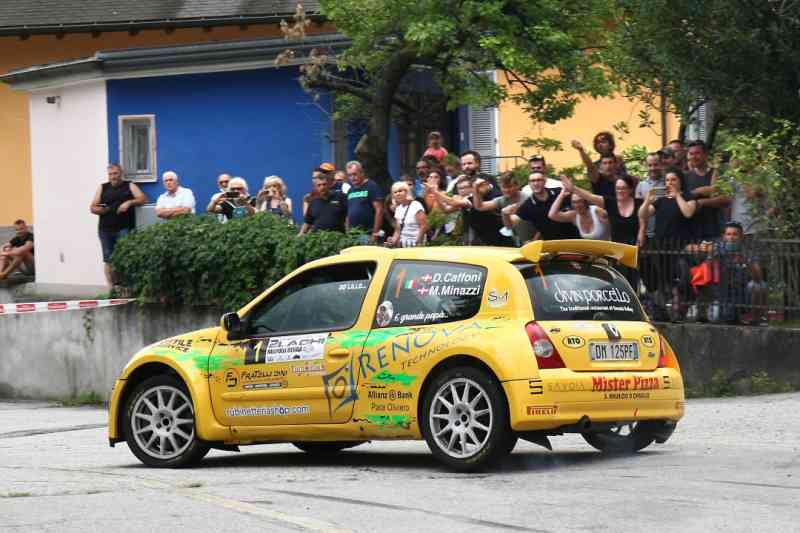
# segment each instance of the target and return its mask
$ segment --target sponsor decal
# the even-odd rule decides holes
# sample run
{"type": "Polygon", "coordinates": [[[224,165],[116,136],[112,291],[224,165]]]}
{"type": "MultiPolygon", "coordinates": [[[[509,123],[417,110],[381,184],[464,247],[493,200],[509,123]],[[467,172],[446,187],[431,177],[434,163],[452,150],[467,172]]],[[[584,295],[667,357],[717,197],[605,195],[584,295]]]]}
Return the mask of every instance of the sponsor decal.
{"type": "Polygon", "coordinates": [[[342,292],[351,291],[357,291],[366,290],[368,287],[368,282],[365,280],[361,281],[355,281],[343,283],[340,283],[338,287],[338,291],[342,292]]]}
{"type": "Polygon", "coordinates": [[[617,400],[650,399],[650,393],[646,392],[610,392],[608,393],[604,393],[604,399],[617,400]]]}
{"type": "Polygon", "coordinates": [[[237,371],[233,369],[228,369],[225,373],[224,379],[225,383],[228,388],[232,388],[236,387],[239,381],[237,371]]]}
{"type": "Polygon", "coordinates": [[[617,341],[621,339],[621,334],[618,328],[614,324],[610,323],[602,323],[602,326],[608,336],[609,340],[613,341],[617,341]]]}
{"type": "Polygon", "coordinates": [[[225,410],[227,417],[271,417],[278,416],[282,417],[294,415],[308,415],[312,412],[308,405],[291,406],[277,405],[271,405],[267,406],[239,407],[230,407],[225,410]]]}
{"type": "Polygon", "coordinates": [[[653,336],[649,335],[643,335],[641,338],[641,342],[646,346],[651,347],[655,345],[655,341],[653,336]]]}
{"type": "Polygon", "coordinates": [[[587,390],[587,385],[581,382],[577,381],[569,381],[565,382],[558,382],[548,383],[548,391],[551,392],[563,393],[566,392],[582,392],[587,390]]]}
{"type": "Polygon", "coordinates": [[[322,375],[325,371],[324,363],[320,362],[318,363],[305,363],[301,365],[300,364],[291,366],[290,368],[293,374],[298,375],[322,375]]]}
{"type": "Polygon", "coordinates": [[[631,303],[631,299],[630,295],[616,287],[607,289],[562,289],[556,281],[554,284],[554,297],[557,302],[563,304],[567,303],[572,304],[598,304],[605,305],[611,303],[616,303],[627,304],[631,303]]]}
{"type": "Polygon", "coordinates": [[[354,367],[354,360],[352,357],[348,362],[332,372],[322,377],[324,390],[328,406],[329,414],[332,418],[334,413],[344,406],[354,402],[358,399],[353,371],[354,367]]]}
{"type": "Polygon", "coordinates": [[[665,375],[664,377],[663,375],[663,388],[666,389],[670,389],[671,387],[671,380],[670,376],[665,375]]]}
{"type": "Polygon", "coordinates": [[[489,291],[487,298],[489,306],[493,308],[498,308],[503,307],[507,305],[509,301],[509,292],[507,291],[501,293],[494,288],[489,291]]]}
{"type": "Polygon", "coordinates": [[[159,347],[165,348],[184,353],[186,353],[190,351],[192,347],[193,339],[167,339],[160,342],[156,345],[159,347]]]}
{"type": "Polygon", "coordinates": [[[391,401],[400,400],[413,400],[414,396],[412,392],[391,390],[370,389],[368,392],[367,398],[373,400],[387,400],[391,401]]]}
{"type": "Polygon", "coordinates": [[[529,389],[531,395],[539,395],[543,394],[543,387],[541,379],[536,378],[534,379],[529,379],[528,383],[529,389]]]}
{"type": "Polygon", "coordinates": [[[258,390],[271,389],[284,388],[288,386],[288,381],[272,381],[274,382],[258,383],[254,383],[244,384],[243,387],[246,390],[258,390]]]}
{"type": "Polygon", "coordinates": [[[296,360],[315,360],[323,358],[325,343],[330,333],[320,333],[318,334],[298,335],[279,337],[274,337],[251,341],[247,345],[245,352],[245,365],[278,363],[296,360]]]}
{"type": "Polygon", "coordinates": [[[382,403],[370,402],[370,410],[377,412],[409,412],[411,408],[409,405],[393,403],[382,403]]]}
{"type": "MultiPolygon", "coordinates": [[[[451,285],[443,285],[439,286],[434,286],[429,289],[430,296],[478,296],[480,293],[480,286],[468,287],[462,287],[451,285]]],[[[418,290],[419,293],[425,295],[421,291],[427,290],[424,287],[418,290]]]]}
{"type": "Polygon", "coordinates": [[[654,390],[662,388],[658,377],[646,377],[636,376],[624,378],[609,378],[601,376],[599,377],[592,377],[592,391],[600,391],[604,392],[609,391],[646,390],[654,390]]]}
{"type": "Polygon", "coordinates": [[[575,335],[568,335],[563,338],[562,342],[566,347],[571,348],[582,348],[585,344],[585,338],[575,335]]]}
{"type": "Polygon", "coordinates": [[[557,406],[528,405],[526,408],[526,412],[528,416],[552,416],[556,415],[558,408],[557,406]]]}
{"type": "Polygon", "coordinates": [[[242,383],[247,382],[264,381],[268,380],[272,381],[285,379],[289,372],[285,369],[267,369],[245,370],[240,370],[239,376],[242,383]]]}

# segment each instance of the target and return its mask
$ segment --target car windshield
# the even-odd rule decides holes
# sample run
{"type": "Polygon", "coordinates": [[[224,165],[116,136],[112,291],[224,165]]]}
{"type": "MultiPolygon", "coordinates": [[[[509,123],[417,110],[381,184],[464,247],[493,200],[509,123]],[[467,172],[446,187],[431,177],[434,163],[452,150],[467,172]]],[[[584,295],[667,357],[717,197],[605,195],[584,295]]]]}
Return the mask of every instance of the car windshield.
{"type": "Polygon", "coordinates": [[[518,266],[527,286],[532,303],[536,320],[606,320],[639,321],[645,320],[637,297],[623,276],[612,268],[591,263],[574,261],[556,261],[537,264],[523,264],[518,266]]]}

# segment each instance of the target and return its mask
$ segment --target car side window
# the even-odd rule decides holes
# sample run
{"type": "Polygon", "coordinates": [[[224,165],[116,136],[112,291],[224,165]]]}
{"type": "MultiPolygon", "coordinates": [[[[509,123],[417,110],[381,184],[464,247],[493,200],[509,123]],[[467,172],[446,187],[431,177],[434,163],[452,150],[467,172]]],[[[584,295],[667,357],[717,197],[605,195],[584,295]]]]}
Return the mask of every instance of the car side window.
{"type": "Polygon", "coordinates": [[[372,327],[416,326],[463,320],[474,316],[480,308],[486,276],[486,269],[479,266],[445,262],[427,261],[395,261],[387,278],[372,327]]]}
{"type": "Polygon", "coordinates": [[[351,328],[356,321],[376,267],[375,262],[359,262],[357,263],[343,263],[312,269],[292,278],[274,292],[249,313],[245,319],[247,327],[247,335],[251,337],[256,336],[318,331],[335,331],[351,328]]]}

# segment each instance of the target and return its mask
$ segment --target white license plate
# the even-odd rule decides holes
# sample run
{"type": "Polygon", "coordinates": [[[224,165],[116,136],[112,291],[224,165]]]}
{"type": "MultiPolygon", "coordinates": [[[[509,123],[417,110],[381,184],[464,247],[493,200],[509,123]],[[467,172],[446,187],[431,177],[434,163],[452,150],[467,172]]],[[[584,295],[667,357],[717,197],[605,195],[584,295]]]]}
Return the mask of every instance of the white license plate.
{"type": "Polygon", "coordinates": [[[639,361],[639,355],[638,344],[635,342],[592,342],[590,345],[590,356],[592,361],[639,361]]]}

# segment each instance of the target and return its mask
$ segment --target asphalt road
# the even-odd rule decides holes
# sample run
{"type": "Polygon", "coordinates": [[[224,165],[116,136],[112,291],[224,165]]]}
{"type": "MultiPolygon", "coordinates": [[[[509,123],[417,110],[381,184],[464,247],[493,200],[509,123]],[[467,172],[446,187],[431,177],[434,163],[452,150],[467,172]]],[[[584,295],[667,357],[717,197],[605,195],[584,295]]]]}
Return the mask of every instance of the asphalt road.
{"type": "Polygon", "coordinates": [[[411,532],[524,531],[547,532],[580,531],[765,531],[800,532],[800,393],[743,398],[688,401],[685,417],[670,442],[629,457],[604,457],[575,436],[553,437],[554,453],[522,441],[496,472],[466,475],[443,471],[420,442],[370,443],[343,453],[335,459],[314,459],[288,445],[246,447],[241,454],[213,451],[198,468],[186,470],[156,470],[143,467],[123,444],[109,449],[105,436],[105,410],[86,408],[63,408],[41,403],[0,403],[0,531],[227,531],[386,531],[411,532]]]}

